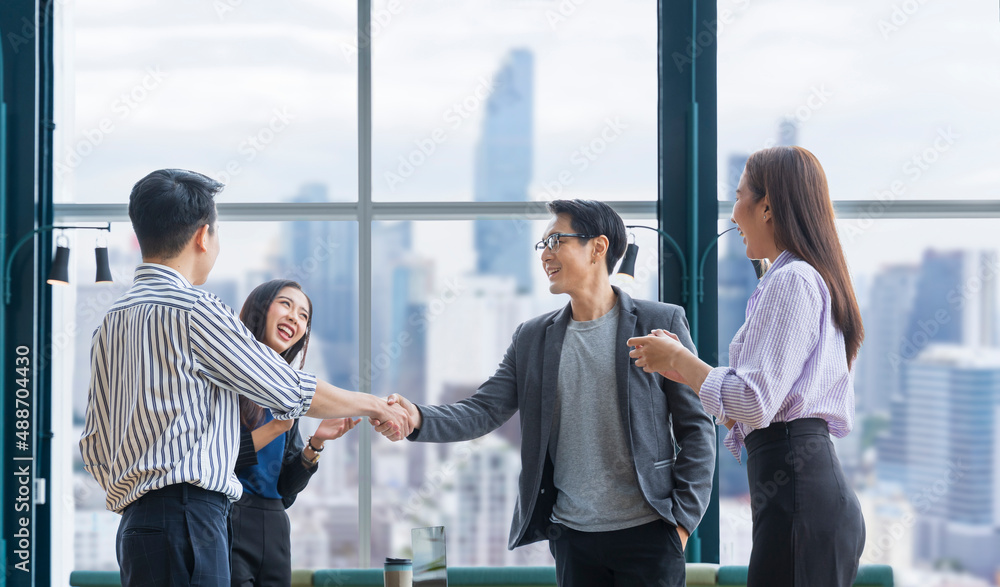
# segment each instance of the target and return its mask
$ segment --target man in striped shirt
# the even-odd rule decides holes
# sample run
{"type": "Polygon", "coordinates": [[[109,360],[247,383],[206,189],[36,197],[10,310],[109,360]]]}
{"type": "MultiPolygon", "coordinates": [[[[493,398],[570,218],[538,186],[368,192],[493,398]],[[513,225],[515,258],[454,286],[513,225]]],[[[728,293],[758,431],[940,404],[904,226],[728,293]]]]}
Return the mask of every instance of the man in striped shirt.
{"type": "Polygon", "coordinates": [[[129,213],[143,258],[130,289],[111,307],[92,340],[91,374],[84,432],[80,444],[84,465],[107,493],[107,508],[122,514],[116,545],[123,585],[230,585],[228,526],[229,503],[239,499],[243,489],[233,471],[239,448],[239,394],[271,409],[277,419],[354,417],[361,416],[392,421],[393,428],[383,433],[392,440],[402,439],[412,431],[405,410],[370,395],[343,390],[293,368],[269,348],[256,340],[234,312],[213,295],[193,287],[205,283],[220,251],[214,197],[223,185],[201,174],[180,170],[156,170],[138,182],[130,194],[129,213]]]}

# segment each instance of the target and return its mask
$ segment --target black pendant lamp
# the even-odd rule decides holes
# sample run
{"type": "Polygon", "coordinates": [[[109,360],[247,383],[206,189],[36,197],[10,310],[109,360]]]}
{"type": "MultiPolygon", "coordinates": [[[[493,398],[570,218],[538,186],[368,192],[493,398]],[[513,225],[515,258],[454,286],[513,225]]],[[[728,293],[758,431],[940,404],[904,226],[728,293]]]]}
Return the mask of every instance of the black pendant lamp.
{"type": "Polygon", "coordinates": [[[69,259],[70,255],[69,242],[65,235],[60,234],[57,240],[57,248],[46,283],[54,285],[56,284],[65,285],[69,284],[69,259]]]}

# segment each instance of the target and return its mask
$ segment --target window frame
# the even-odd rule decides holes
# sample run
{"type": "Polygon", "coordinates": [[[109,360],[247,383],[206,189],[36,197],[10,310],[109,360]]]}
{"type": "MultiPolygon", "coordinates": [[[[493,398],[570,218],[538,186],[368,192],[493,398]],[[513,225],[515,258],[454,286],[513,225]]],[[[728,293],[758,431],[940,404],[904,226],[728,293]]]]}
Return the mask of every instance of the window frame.
{"type": "MultiPolygon", "coordinates": [[[[626,219],[657,218],[661,228],[679,237],[688,256],[712,245],[718,219],[729,220],[733,203],[716,200],[715,44],[690,49],[699,56],[688,71],[677,71],[665,39],[697,38],[699,20],[716,18],[716,3],[702,0],[686,3],[659,2],[661,56],[658,75],[660,98],[659,126],[660,190],[657,200],[609,202],[626,219]],[[699,166],[693,154],[706,163],[699,166]],[[715,214],[703,212],[715,206],[715,214]]],[[[366,31],[371,29],[372,0],[358,0],[358,200],[350,203],[220,203],[219,216],[222,221],[346,220],[359,222],[359,365],[369,364],[372,356],[371,282],[372,278],[372,223],[384,220],[470,220],[480,218],[545,219],[548,215],[541,202],[372,202],[372,54],[366,31]]],[[[37,12],[32,2],[19,1],[17,9],[38,22],[42,40],[35,48],[35,59],[49,68],[32,74],[39,90],[32,84],[22,83],[4,88],[19,103],[34,103],[35,135],[23,133],[17,144],[8,144],[8,157],[23,164],[24,153],[31,153],[37,177],[28,177],[39,203],[28,223],[24,203],[8,195],[0,204],[8,214],[18,217],[7,221],[17,235],[41,224],[96,221],[105,222],[127,221],[127,204],[53,204],[51,130],[53,83],[52,74],[52,2],[42,2],[37,12]]],[[[859,200],[834,202],[839,219],[1000,218],[1000,201],[938,200],[900,201],[859,200]]],[[[52,298],[44,282],[44,262],[52,253],[49,239],[41,239],[35,248],[34,279],[16,291],[21,301],[6,308],[5,315],[16,308],[34,307],[33,333],[38,349],[52,346],[52,298]]],[[[372,511],[371,429],[361,426],[359,485],[359,567],[369,567],[372,511]]],[[[54,536],[51,487],[44,490],[46,501],[38,505],[32,531],[41,554],[34,562],[52,560],[54,536]]],[[[679,270],[661,247],[660,300],[676,302],[680,299],[679,270]]],[[[718,561],[719,533],[717,512],[713,528],[708,528],[696,560],[718,561]]],[[[716,327],[717,314],[702,307],[691,314],[703,334],[716,327]]],[[[40,406],[51,411],[51,379],[42,372],[36,384],[40,406]]],[[[38,437],[40,478],[53,457],[51,441],[38,437]]],[[[43,564],[32,571],[36,581],[43,583],[52,571],[43,564]]],[[[715,277],[716,256],[709,257],[705,275],[715,277]]],[[[6,342],[20,322],[10,321],[3,333],[6,342]]],[[[13,454],[13,441],[6,437],[1,441],[6,455],[13,454]]],[[[717,303],[710,287],[706,288],[705,308],[717,303]]],[[[36,413],[36,431],[51,413],[36,413]]],[[[714,349],[717,345],[706,336],[700,341],[703,348],[714,349]]],[[[361,377],[362,391],[371,393],[371,382],[361,377]]],[[[5,508],[2,521],[11,524],[11,509],[5,508]]],[[[718,509],[718,497],[715,493],[711,506],[718,509]]]]}

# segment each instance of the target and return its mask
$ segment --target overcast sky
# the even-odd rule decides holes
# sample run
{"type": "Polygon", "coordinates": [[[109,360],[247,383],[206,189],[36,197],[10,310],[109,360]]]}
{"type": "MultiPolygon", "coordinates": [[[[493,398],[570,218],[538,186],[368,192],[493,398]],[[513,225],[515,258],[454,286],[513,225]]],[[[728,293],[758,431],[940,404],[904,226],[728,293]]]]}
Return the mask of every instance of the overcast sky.
{"type": "MultiPolygon", "coordinates": [[[[60,200],[124,202],[132,183],[153,168],[171,166],[197,169],[228,182],[220,201],[281,201],[293,195],[304,182],[326,182],[334,200],[354,199],[357,190],[355,8],[347,3],[310,0],[276,3],[261,0],[201,1],[104,0],[62,3],[60,59],[59,144],[56,158],[60,200]]],[[[898,199],[980,199],[1000,196],[1000,112],[1000,29],[997,4],[972,0],[857,0],[835,3],[794,0],[720,0],[718,24],[702,23],[700,31],[719,38],[718,112],[720,185],[729,153],[750,152],[773,142],[782,117],[798,118],[799,144],[813,151],[824,164],[835,199],[867,199],[899,182],[898,199]]],[[[495,73],[512,47],[531,48],[535,57],[535,160],[533,198],[546,199],[545,187],[567,169],[574,177],[562,196],[612,199],[656,198],[656,3],[650,0],[397,0],[394,15],[383,0],[374,3],[379,26],[374,37],[374,116],[373,179],[376,199],[471,200],[474,152],[483,109],[474,106],[458,126],[445,118],[456,103],[476,104],[476,90],[495,73]],[[383,177],[439,128],[445,138],[402,184],[389,188],[383,177]],[[571,162],[572,152],[599,136],[611,119],[625,128],[588,170],[578,170],[571,162]]],[[[933,235],[946,246],[995,246],[975,231],[930,231],[927,224],[885,221],[845,240],[855,271],[870,272],[885,260],[916,258],[933,235]]]]}

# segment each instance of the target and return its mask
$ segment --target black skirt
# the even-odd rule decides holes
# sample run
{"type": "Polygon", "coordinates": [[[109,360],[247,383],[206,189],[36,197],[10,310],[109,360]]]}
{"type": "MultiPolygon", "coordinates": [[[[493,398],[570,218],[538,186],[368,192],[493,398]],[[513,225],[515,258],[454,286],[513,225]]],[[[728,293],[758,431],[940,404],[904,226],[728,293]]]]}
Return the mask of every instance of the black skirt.
{"type": "Polygon", "coordinates": [[[826,421],[816,417],[785,422],[776,422],[766,428],[751,432],[745,440],[753,525],[753,540],[748,577],[748,587],[766,586],[809,587],[849,587],[855,579],[865,542],[865,524],[856,494],[848,484],[830,438],[826,421]]]}

